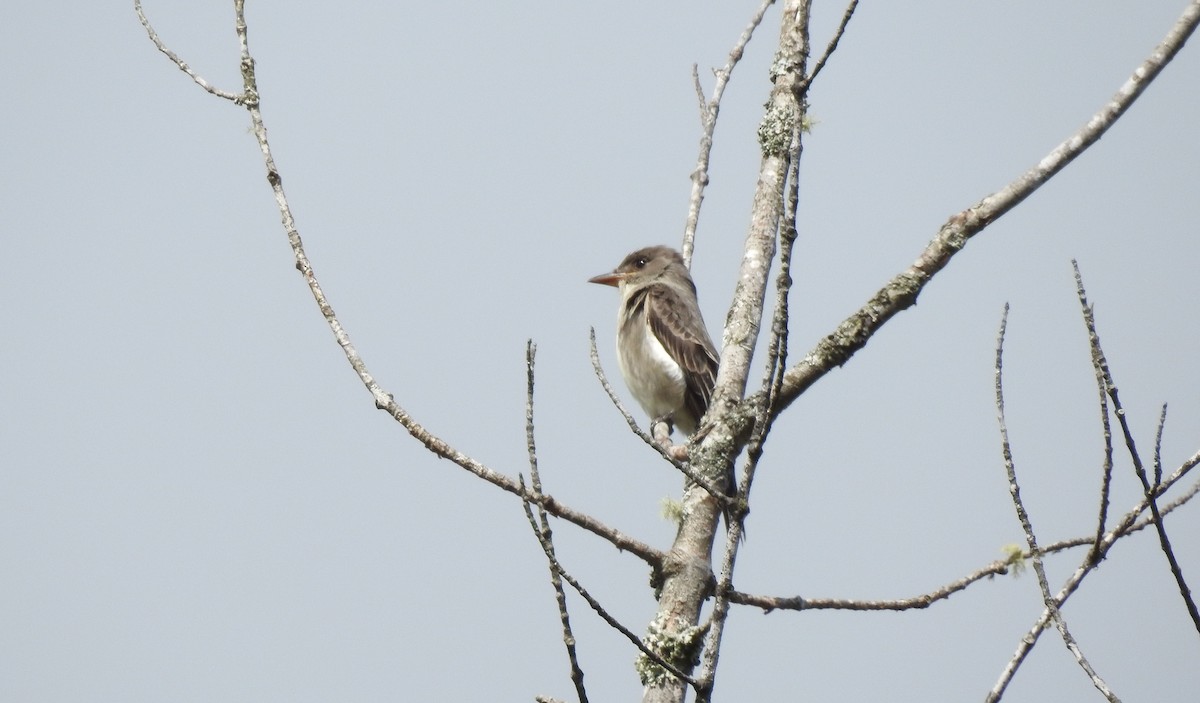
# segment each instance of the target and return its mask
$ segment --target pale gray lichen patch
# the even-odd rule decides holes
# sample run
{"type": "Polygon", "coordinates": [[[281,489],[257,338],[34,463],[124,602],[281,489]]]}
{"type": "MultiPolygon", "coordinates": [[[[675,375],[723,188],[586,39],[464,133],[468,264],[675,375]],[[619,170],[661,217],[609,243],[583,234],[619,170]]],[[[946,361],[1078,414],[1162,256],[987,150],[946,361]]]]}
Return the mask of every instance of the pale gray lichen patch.
{"type": "MultiPolygon", "coordinates": [[[[642,641],[647,647],[658,654],[662,659],[681,671],[688,671],[699,664],[699,657],[702,647],[705,628],[698,626],[690,626],[685,622],[677,622],[675,631],[668,631],[660,616],[650,623],[646,637],[642,641]]],[[[638,656],[635,662],[635,667],[643,686],[662,686],[675,678],[672,674],[643,653],[638,656]]]]}
{"type": "Polygon", "coordinates": [[[793,134],[795,130],[796,122],[795,112],[791,107],[773,100],[768,106],[757,132],[761,150],[764,156],[776,155],[781,156],[787,154],[790,148],[793,134]]]}

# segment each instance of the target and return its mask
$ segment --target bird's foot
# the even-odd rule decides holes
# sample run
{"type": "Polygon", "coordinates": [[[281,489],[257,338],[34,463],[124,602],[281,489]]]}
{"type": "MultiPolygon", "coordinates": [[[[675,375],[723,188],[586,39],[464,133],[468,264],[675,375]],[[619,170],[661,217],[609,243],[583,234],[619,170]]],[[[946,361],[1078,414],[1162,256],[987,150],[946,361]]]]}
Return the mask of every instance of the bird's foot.
{"type": "Polygon", "coordinates": [[[668,449],[673,445],[670,437],[673,429],[673,424],[670,416],[665,416],[652,419],[651,424],[651,435],[658,444],[665,449],[668,449]]]}
{"type": "Polygon", "coordinates": [[[686,444],[674,444],[671,439],[673,427],[671,418],[667,416],[654,419],[651,424],[651,432],[654,439],[667,454],[677,461],[688,461],[688,449],[686,444]]]}

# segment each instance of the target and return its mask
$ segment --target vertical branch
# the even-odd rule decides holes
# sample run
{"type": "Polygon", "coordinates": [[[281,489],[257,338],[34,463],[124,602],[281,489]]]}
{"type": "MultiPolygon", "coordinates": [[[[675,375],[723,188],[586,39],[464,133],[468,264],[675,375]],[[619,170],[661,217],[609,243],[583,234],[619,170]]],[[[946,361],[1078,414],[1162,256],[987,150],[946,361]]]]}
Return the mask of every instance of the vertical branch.
{"type": "Polygon", "coordinates": [[[1089,335],[1089,345],[1099,397],[1100,415],[1104,445],[1104,456],[1098,520],[1095,539],[1090,551],[1089,558],[1097,562],[1100,557],[1101,541],[1106,529],[1107,513],[1109,505],[1113,464],[1113,452],[1112,433],[1109,416],[1108,385],[1101,358],[1095,353],[1099,347],[1094,324],[1094,311],[1087,301],[1079,274],[1077,262],[1072,260],[1077,282],[1077,293],[1081,305],[1083,318],[1089,335]]]}
{"type": "Polygon", "coordinates": [[[1050,591],[1041,554],[1032,525],[1020,495],[1020,491],[1006,425],[1002,377],[1003,348],[1009,307],[1005,304],[998,337],[995,361],[995,387],[997,414],[1002,444],[1002,454],[1009,483],[1010,492],[1017,515],[1025,534],[1034,569],[1050,620],[1055,624],[1067,648],[1074,656],[1079,665],[1091,679],[1094,686],[1112,703],[1119,703],[1120,699],[1111,691],[1101,677],[1094,670],[1078,646],[1061,615],[1055,596],[1050,591]]]}
{"type": "Polygon", "coordinates": [[[712,404],[725,411],[742,398],[749,373],[749,364],[757,343],[770,267],[775,254],[775,243],[784,211],[785,186],[790,165],[793,136],[803,114],[803,98],[798,89],[804,79],[809,48],[808,35],[809,0],[789,0],[784,6],[779,48],[771,68],[772,90],[757,132],[762,156],[752,207],[751,219],[733,300],[725,326],[720,367],[712,404]]]}
{"type": "MultiPolygon", "coordinates": [[[[549,571],[563,632],[563,639],[571,671],[571,679],[575,687],[579,703],[589,703],[584,683],[584,673],[579,665],[573,632],[559,568],[554,557],[552,534],[545,509],[538,506],[538,517],[536,523],[529,502],[521,502],[531,526],[549,560],[549,571]]],[[[526,441],[533,493],[539,496],[543,494],[538,463],[534,427],[534,392],[536,345],[531,340],[527,340],[526,355],[527,394],[526,401],[526,441]]]]}
{"type": "MultiPolygon", "coordinates": [[[[684,673],[653,651],[632,632],[613,617],[578,581],[565,571],[556,556],[547,514],[544,508],[538,503],[538,518],[535,520],[530,504],[543,495],[535,443],[533,416],[534,368],[536,347],[529,339],[526,352],[527,373],[526,440],[531,473],[532,491],[531,500],[522,501],[530,525],[547,559],[563,629],[563,641],[567,650],[572,672],[571,676],[581,703],[587,703],[587,697],[583,682],[584,675],[579,665],[562,582],[566,581],[605,622],[629,639],[654,666],[660,667],[681,681],[695,687],[695,682],[684,673]]],[[[602,382],[608,385],[595,359],[596,369],[602,382]]],[[[594,330],[592,349],[595,358],[594,330]]]]}
{"type": "Polygon", "coordinates": [[[1154,475],[1154,480],[1153,484],[1156,488],[1161,485],[1162,479],[1162,465],[1161,446],[1167,411],[1167,404],[1164,403],[1161,410],[1156,432],[1155,444],[1153,461],[1154,475]]]}
{"type": "MultiPolygon", "coordinates": [[[[793,186],[804,112],[802,87],[806,74],[809,45],[808,25],[811,7],[809,0],[789,0],[783,6],[779,45],[771,70],[772,89],[758,132],[762,158],[739,277],[725,327],[720,366],[708,418],[717,424],[697,449],[694,461],[709,476],[728,473],[744,440],[738,440],[722,422],[743,398],[750,371],[750,362],[759,337],[767,284],[776,244],[788,210],[788,180],[791,175],[793,186]]],[[[731,524],[718,582],[713,614],[710,620],[697,703],[711,700],[724,625],[728,612],[728,596],[742,528],[740,519],[731,524]]],[[[687,543],[688,537],[715,530],[715,517],[709,518],[705,510],[685,511],[685,520],[676,543],[687,543]]],[[[785,336],[778,333],[786,327],[787,301],[774,319],[779,323],[772,331],[771,369],[764,382],[768,389],[778,387],[776,368],[785,336]]],[[[747,475],[751,477],[770,423],[757,421],[753,432],[754,456],[748,458],[747,475]]],[[[739,491],[739,504],[744,500],[749,481],[739,491]]],[[[706,554],[711,552],[711,536],[704,545],[706,554]]],[[[770,417],[765,407],[757,415],[762,418],[770,417]]],[[[733,512],[744,513],[744,504],[733,512]]],[[[790,277],[790,268],[783,274],[790,277]]]]}
{"type": "Polygon", "coordinates": [[[710,687],[714,677],[729,605],[728,595],[732,587],[732,576],[740,541],[745,532],[744,520],[748,512],[748,499],[757,466],[763,454],[766,439],[777,415],[771,411],[779,392],[787,361],[787,345],[789,326],[789,296],[792,285],[791,270],[792,255],[797,234],[797,219],[799,196],[799,167],[804,129],[804,118],[802,114],[795,124],[789,154],[790,162],[787,178],[787,193],[780,229],[780,266],[776,281],[776,296],[768,347],[768,356],[761,391],[767,401],[756,408],[754,423],[747,446],[747,457],[735,499],[737,503],[732,513],[734,518],[728,526],[726,549],[723,557],[709,633],[706,639],[700,682],[710,687]]]}
{"type": "Polygon", "coordinates": [[[700,106],[702,132],[697,164],[691,176],[692,185],[681,251],[686,266],[690,267],[694,245],[694,240],[705,189],[709,182],[709,167],[714,134],[722,97],[735,67],[742,57],[745,49],[768,9],[775,0],[763,0],[733,47],[723,68],[714,71],[715,81],[711,98],[706,102],[696,66],[693,64],[693,78],[700,106]]]}

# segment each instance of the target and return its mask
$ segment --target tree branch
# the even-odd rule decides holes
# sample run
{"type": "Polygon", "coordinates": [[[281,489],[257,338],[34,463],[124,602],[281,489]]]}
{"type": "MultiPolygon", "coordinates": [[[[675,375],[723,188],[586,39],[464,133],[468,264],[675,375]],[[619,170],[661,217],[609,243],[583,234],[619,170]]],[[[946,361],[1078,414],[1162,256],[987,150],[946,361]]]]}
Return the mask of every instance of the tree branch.
{"type": "Polygon", "coordinates": [[[632,553],[657,569],[664,561],[663,553],[608,526],[596,519],[562,504],[549,495],[533,495],[516,481],[499,473],[461,452],[430,432],[413,418],[375,381],[334,311],[319,282],[307,256],[282,184],[282,178],[275,164],[260,106],[256,81],[255,62],[249,50],[248,33],[244,12],[244,0],[235,0],[235,30],[239,41],[244,89],[240,104],[250,113],[253,133],[261,151],[267,173],[267,180],[273,192],[287,238],[294,254],[296,268],[301,274],[335,339],[355,373],[374,399],[377,408],[385,411],[433,454],[448,459],[465,470],[524,500],[538,505],[554,515],[577,525],[610,542],[620,550],[632,553]]]}
{"type": "MultiPolygon", "coordinates": [[[[730,602],[762,609],[766,612],[777,610],[802,611],[806,610],[899,611],[927,608],[983,580],[1005,575],[1031,557],[1029,551],[1014,554],[1005,559],[994,561],[967,575],[929,592],[904,599],[865,600],[793,596],[771,596],[732,590],[728,593],[730,602]]],[[[1149,516],[1132,522],[1126,527],[1104,535],[1106,549],[1115,541],[1138,532],[1153,524],[1153,518],[1149,516]]],[[[1082,536],[1043,546],[1040,551],[1045,555],[1094,544],[1094,536],[1082,536]]],[[[1166,515],[1188,503],[1200,492],[1199,480],[1161,510],[1166,515]]],[[[1177,470],[1168,487],[1183,477],[1194,466],[1200,463],[1200,453],[1197,453],[1177,470]]],[[[1135,516],[1145,512],[1145,501],[1129,512],[1135,516]]],[[[1161,498],[1167,488],[1156,491],[1161,498]]]]}
{"type": "Polygon", "coordinates": [[[1036,165],[1010,184],[949,219],[912,265],[896,276],[861,308],[841,323],[836,330],[820,341],[808,355],[786,373],[777,413],[784,409],[809,387],[831,370],[845,364],[891,318],[914,304],[923,288],[973,237],[1025,199],[1098,140],[1129,108],[1175,56],[1200,23],[1200,0],[1192,0],[1163,40],[1114,95],[1082,128],[1040,160],[1036,165]]]}
{"type": "Polygon", "coordinates": [[[691,175],[692,185],[681,250],[686,265],[690,268],[697,226],[705,189],[709,182],[709,166],[714,134],[722,97],[735,67],[742,57],[745,49],[768,9],[775,0],[763,0],[731,50],[725,65],[722,69],[714,71],[715,81],[711,98],[706,102],[696,66],[693,64],[693,78],[700,106],[702,131],[697,165],[691,175]]]}
{"type": "Polygon", "coordinates": [[[140,0],[134,0],[134,7],[138,18],[155,47],[169,59],[177,68],[185,73],[199,86],[207,92],[217,97],[231,101],[236,105],[244,105],[247,97],[245,94],[238,94],[218,89],[197,73],[175,53],[166,46],[152,26],[144,12],[140,0]]]}
{"type": "MultiPolygon", "coordinates": [[[[1058,609],[1074,593],[1087,575],[1092,572],[1105,557],[1117,540],[1132,532],[1138,516],[1147,511],[1151,498],[1161,497],[1169,487],[1189,473],[1200,461],[1200,451],[1185,462],[1149,496],[1144,496],[1134,508],[1125,514],[1115,527],[1106,533],[1100,543],[1097,556],[1089,553],[1053,599],[1058,609]]],[[[989,703],[999,700],[1017,670],[1034,646],[1050,619],[1049,611],[1045,610],[1025,635],[1020,638],[1017,649],[986,698],[989,703]]],[[[1200,489],[1200,483],[1191,489],[1178,504],[1188,502],[1200,489]]],[[[1145,524],[1153,524],[1153,518],[1145,520],[1145,524]]]]}
{"type": "MultiPolygon", "coordinates": [[[[783,8],[779,45],[771,70],[772,88],[758,134],[762,157],[738,279],[725,326],[720,363],[713,396],[703,424],[710,429],[691,453],[692,464],[715,482],[729,472],[746,439],[732,432],[730,419],[742,403],[762,319],[765,294],[778,233],[785,210],[786,184],[791,169],[795,136],[803,120],[803,97],[798,89],[805,75],[808,46],[809,0],[787,0],[783,8]]],[[[677,635],[695,628],[703,601],[709,596],[711,568],[666,575],[656,621],[677,635]]],[[[717,526],[717,502],[689,486],[684,493],[681,525],[672,550],[694,564],[709,564],[717,526]]],[[[711,697],[727,605],[725,601],[737,552],[740,527],[732,525],[716,592],[717,598],[709,627],[697,703],[706,703],[711,697]]],[[[668,681],[647,688],[643,701],[681,701],[682,689],[668,681]]]]}
{"type": "MultiPolygon", "coordinates": [[[[579,663],[575,646],[576,642],[572,628],[561,576],[562,572],[556,558],[552,533],[546,511],[539,506],[536,521],[529,502],[522,502],[523,509],[533,532],[548,559],[551,584],[554,592],[563,632],[563,641],[568,657],[572,681],[575,687],[579,703],[589,703],[584,682],[584,673],[579,663]]],[[[533,492],[539,495],[543,492],[538,465],[534,426],[534,391],[536,346],[531,340],[527,340],[526,356],[527,384],[526,411],[526,441],[533,492]]]]}
{"type": "Polygon", "coordinates": [[[815,65],[812,71],[806,76],[801,85],[801,90],[806,91],[822,70],[830,57],[837,47],[858,5],[858,0],[852,0],[844,12],[838,27],[829,42],[824,52],[815,65]]]}
{"type": "Polygon", "coordinates": [[[1036,536],[1021,496],[1006,423],[1003,389],[1003,351],[1009,308],[1006,302],[998,335],[995,357],[995,388],[997,416],[1002,445],[1002,455],[1015,512],[1025,535],[1032,563],[1049,619],[1055,624],[1065,645],[1075,658],[1078,664],[1089,677],[1094,685],[1110,703],[1121,703],[1119,699],[1094,669],[1082,652],[1066,623],[1050,590],[1036,536]]]}
{"type": "MultiPolygon", "coordinates": [[[[1196,631],[1200,634],[1200,614],[1172,547],[1158,508],[1153,485],[1150,481],[1138,451],[1107,360],[1100,344],[1094,318],[1088,303],[1078,264],[1073,262],[1078,294],[1088,331],[1093,363],[1110,400],[1134,468],[1149,504],[1161,548],[1196,631]]],[[[1158,462],[1158,444],[1156,440],[1155,461],[1158,462]]],[[[1161,433],[1162,420],[1159,424],[1161,433]]]]}

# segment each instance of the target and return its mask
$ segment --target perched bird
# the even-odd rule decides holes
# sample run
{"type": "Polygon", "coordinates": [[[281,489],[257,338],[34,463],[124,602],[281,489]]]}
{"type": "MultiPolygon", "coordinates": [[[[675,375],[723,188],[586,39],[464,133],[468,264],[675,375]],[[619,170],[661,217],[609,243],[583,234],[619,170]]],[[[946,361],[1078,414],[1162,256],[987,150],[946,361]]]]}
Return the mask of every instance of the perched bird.
{"type": "Polygon", "coordinates": [[[628,389],[654,422],[665,419],[689,436],[695,433],[711,399],[718,367],[718,355],[705,326],[697,300],[696,288],[679,252],[664,246],[652,246],[630,253],[613,272],[592,277],[589,282],[618,287],[621,294],[617,328],[617,354],[621,372],[628,389]]]}
{"type": "MultiPolygon", "coordinates": [[[[617,355],[622,375],[629,390],[654,422],[666,420],[690,436],[695,434],[711,400],[718,368],[719,358],[701,315],[694,283],[680,253],[666,246],[652,246],[630,253],[613,272],[592,277],[589,282],[618,287],[621,294],[617,328],[617,355]]],[[[720,488],[730,497],[737,493],[736,481],[730,464],[720,488]]],[[[727,530],[733,519],[731,505],[723,508],[727,530]]]]}
{"type": "MultiPolygon", "coordinates": [[[[588,278],[588,282],[617,287],[620,291],[620,307],[617,313],[617,360],[626,386],[650,416],[650,422],[666,420],[688,435],[695,434],[713,396],[719,359],[696,300],[696,287],[679,253],[670,247],[656,246],[630,253],[612,273],[588,278]]],[[[724,492],[732,497],[738,490],[731,463],[724,477],[724,492]]],[[[733,518],[731,505],[724,505],[725,529],[730,528],[733,518]]]]}

